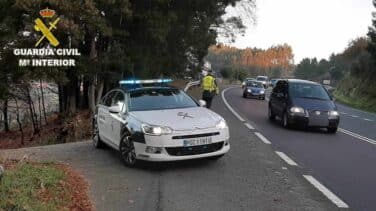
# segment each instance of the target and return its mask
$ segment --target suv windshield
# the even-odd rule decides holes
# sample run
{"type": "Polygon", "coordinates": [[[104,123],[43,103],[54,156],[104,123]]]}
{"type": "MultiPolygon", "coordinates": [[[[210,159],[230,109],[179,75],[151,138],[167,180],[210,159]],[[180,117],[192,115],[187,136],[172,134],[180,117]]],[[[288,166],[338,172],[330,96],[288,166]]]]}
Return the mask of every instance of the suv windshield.
{"type": "Polygon", "coordinates": [[[264,88],[263,87],[262,83],[253,81],[249,81],[251,82],[247,82],[247,87],[264,88]]]}
{"type": "Polygon", "coordinates": [[[198,106],[193,99],[183,92],[177,89],[144,89],[140,90],[134,91],[130,93],[129,107],[129,111],[141,111],[156,110],[171,109],[192,107],[196,107],[198,106]]]}
{"type": "Polygon", "coordinates": [[[330,98],[328,94],[325,90],[321,85],[314,84],[300,83],[290,83],[289,86],[289,92],[292,97],[303,98],[317,99],[324,100],[330,100],[330,98]]]}

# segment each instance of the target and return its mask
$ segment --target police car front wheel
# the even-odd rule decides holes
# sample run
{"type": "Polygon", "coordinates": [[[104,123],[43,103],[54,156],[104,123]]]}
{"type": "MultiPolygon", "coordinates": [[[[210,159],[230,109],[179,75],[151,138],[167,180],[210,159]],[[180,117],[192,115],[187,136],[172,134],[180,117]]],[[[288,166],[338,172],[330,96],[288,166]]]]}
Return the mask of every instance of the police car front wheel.
{"type": "Polygon", "coordinates": [[[95,120],[94,119],[93,126],[93,135],[92,140],[93,138],[93,144],[95,148],[102,148],[104,147],[104,143],[100,139],[98,126],[95,120]]]}
{"type": "Polygon", "coordinates": [[[133,142],[129,136],[125,136],[121,141],[120,145],[120,149],[119,149],[122,161],[128,166],[135,166],[137,160],[134,146],[133,142]]]}

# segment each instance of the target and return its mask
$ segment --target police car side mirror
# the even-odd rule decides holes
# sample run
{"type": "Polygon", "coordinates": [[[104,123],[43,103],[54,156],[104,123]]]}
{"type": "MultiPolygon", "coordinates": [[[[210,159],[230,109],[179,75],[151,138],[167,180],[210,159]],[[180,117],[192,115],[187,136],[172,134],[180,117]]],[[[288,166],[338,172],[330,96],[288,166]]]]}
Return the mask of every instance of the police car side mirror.
{"type": "Polygon", "coordinates": [[[109,107],[109,112],[115,114],[122,112],[121,111],[120,107],[116,105],[117,106],[113,106],[109,107]]]}
{"type": "Polygon", "coordinates": [[[206,101],[202,100],[199,100],[199,103],[201,107],[205,107],[206,105],[206,101]]]}

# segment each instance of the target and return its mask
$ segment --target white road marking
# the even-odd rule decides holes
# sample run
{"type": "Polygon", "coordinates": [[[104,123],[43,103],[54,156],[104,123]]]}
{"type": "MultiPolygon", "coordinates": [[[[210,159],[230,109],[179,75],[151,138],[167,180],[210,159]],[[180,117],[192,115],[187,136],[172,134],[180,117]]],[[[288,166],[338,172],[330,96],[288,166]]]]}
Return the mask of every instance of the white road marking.
{"type": "Polygon", "coordinates": [[[371,122],[375,121],[374,120],[366,118],[363,118],[363,120],[371,122]]]}
{"type": "Polygon", "coordinates": [[[251,124],[247,123],[245,123],[245,126],[251,130],[254,130],[255,129],[251,124]]]}
{"type": "Polygon", "coordinates": [[[236,87],[229,87],[222,91],[221,95],[222,97],[222,99],[227,107],[241,122],[245,122],[245,120],[231,107],[227,101],[224,96],[224,94],[227,90],[235,88],[236,87]]]}
{"type": "Polygon", "coordinates": [[[371,139],[360,135],[344,129],[340,128],[339,127],[338,131],[351,136],[361,140],[364,141],[365,141],[374,145],[376,145],[376,140],[371,139]]]}
{"type": "Polygon", "coordinates": [[[288,164],[292,166],[298,166],[298,164],[290,158],[284,153],[279,151],[274,152],[283,160],[288,164]]]}
{"type": "Polygon", "coordinates": [[[318,181],[313,177],[309,175],[303,175],[304,178],[309,182],[317,189],[321,192],[338,207],[341,208],[349,208],[349,206],[333,193],[327,188],[318,181]]]}
{"type": "Polygon", "coordinates": [[[339,113],[345,115],[348,113],[342,112],[339,113]]]}
{"type": "Polygon", "coordinates": [[[360,116],[354,115],[349,115],[354,118],[358,118],[360,116]]]}
{"type": "Polygon", "coordinates": [[[266,144],[271,144],[271,142],[260,133],[259,132],[255,132],[255,134],[260,140],[266,144]]]}

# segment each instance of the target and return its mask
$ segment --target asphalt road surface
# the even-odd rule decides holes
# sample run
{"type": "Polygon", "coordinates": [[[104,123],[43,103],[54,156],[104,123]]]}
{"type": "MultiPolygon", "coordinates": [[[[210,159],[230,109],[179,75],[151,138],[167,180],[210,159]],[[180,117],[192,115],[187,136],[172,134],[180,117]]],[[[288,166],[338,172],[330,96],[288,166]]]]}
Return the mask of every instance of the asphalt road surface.
{"type": "MultiPolygon", "coordinates": [[[[70,164],[77,169],[88,179],[90,186],[90,193],[97,210],[216,210],[332,210],[338,210],[337,206],[309,183],[303,176],[301,168],[288,165],[275,153],[272,145],[266,144],[232,114],[218,95],[214,102],[213,109],[225,118],[230,127],[231,141],[231,149],[229,153],[219,160],[199,160],[183,162],[159,163],[143,163],[139,168],[128,168],[121,163],[117,152],[110,149],[97,150],[92,147],[90,142],[85,142],[12,150],[0,151],[0,157],[19,158],[26,154],[30,159],[60,161],[70,164]]],[[[337,158],[332,162],[327,160],[332,154],[327,142],[332,145],[340,145],[337,135],[331,137],[326,134],[314,132],[297,132],[285,131],[275,124],[265,121],[265,102],[240,99],[239,90],[235,89],[226,93],[230,101],[250,119],[256,122],[261,131],[277,144],[277,139],[299,152],[304,149],[303,158],[298,160],[300,164],[308,165],[322,159],[331,167],[323,171],[342,170],[346,172],[332,173],[326,180],[330,181],[339,177],[341,182],[345,182],[344,191],[348,185],[363,185],[363,181],[369,181],[375,174],[368,164],[370,174],[368,179],[356,181],[358,171],[353,172],[350,184],[343,180],[350,169],[341,167],[357,164],[354,168],[360,168],[365,165],[359,164],[357,160],[366,160],[365,155],[370,156],[373,150],[369,144],[354,140],[343,134],[337,134],[346,138],[347,145],[355,144],[363,147],[361,154],[353,153],[353,147],[339,156],[347,161],[347,157],[350,153],[351,160],[350,164],[337,158]],[[306,149],[315,148],[323,145],[323,153],[319,153],[315,150],[308,154],[306,149]],[[333,170],[333,163],[341,163],[333,170]],[[268,133],[277,135],[270,137],[268,133]]],[[[371,206],[370,195],[363,202],[371,206]]],[[[311,168],[319,173],[322,169],[311,168]]],[[[354,192],[354,199],[359,199],[354,192]]],[[[367,184],[370,189],[373,184],[367,184]]],[[[344,192],[339,188],[338,193],[344,192]]]]}
{"type": "Polygon", "coordinates": [[[335,134],[329,134],[324,130],[315,129],[297,130],[283,129],[278,120],[274,121],[270,121],[267,117],[268,101],[242,98],[242,89],[237,87],[228,90],[224,93],[224,97],[232,108],[258,131],[269,141],[275,150],[283,152],[286,155],[302,169],[302,174],[308,174],[312,175],[333,193],[347,204],[351,208],[355,210],[376,210],[376,167],[375,163],[376,159],[376,115],[347,107],[342,105],[337,105],[341,114],[340,130],[335,134]]]}

